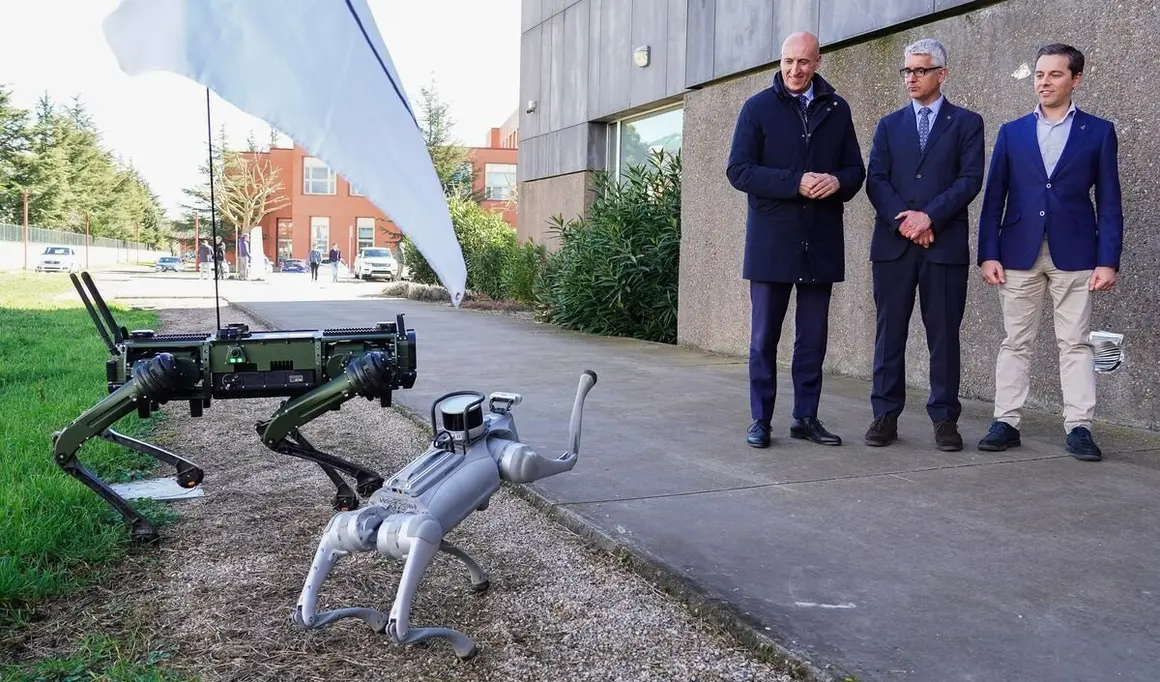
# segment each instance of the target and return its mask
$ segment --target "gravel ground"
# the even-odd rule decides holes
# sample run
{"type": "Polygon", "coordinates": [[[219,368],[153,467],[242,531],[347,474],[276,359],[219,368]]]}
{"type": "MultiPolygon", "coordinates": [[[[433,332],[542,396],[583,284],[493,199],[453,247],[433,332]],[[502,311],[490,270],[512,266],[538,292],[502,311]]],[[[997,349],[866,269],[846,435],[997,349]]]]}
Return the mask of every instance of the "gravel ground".
{"type": "MultiPolygon", "coordinates": [[[[442,639],[427,648],[396,646],[358,620],[344,620],[319,630],[301,631],[292,626],[292,613],[323,528],[333,513],[330,505],[334,487],[314,464],[268,451],[258,441],[254,423],[272,413],[280,400],[217,401],[198,419],[172,406],[155,442],[193,459],[205,469],[204,497],[172,504],[180,520],[161,529],[163,541],[154,548],[135,551],[110,580],[66,603],[49,606],[43,619],[29,627],[17,653],[21,659],[69,652],[85,634],[114,634],[142,650],[169,650],[166,667],[207,680],[545,680],[786,681],[791,678],[744,650],[738,642],[692,615],[688,610],[506,489],[496,493],[488,510],[473,514],[447,538],[474,556],[490,575],[490,591],[473,595],[463,566],[442,553],[428,571],[413,606],[412,626],[452,626],[473,639],[481,651],[475,659],[460,662],[442,639]]],[[[302,432],[319,449],[370,465],[386,477],[426,448],[428,432],[398,412],[358,398],[310,423],[302,432]]],[[[360,605],[389,610],[403,565],[388,558],[365,554],[343,560],[324,585],[319,609],[360,605]]],[[[212,299],[138,301],[159,310],[165,332],[209,330],[215,325],[212,299]]],[[[243,321],[260,330],[261,325],[223,304],[222,323],[243,321]]]]}

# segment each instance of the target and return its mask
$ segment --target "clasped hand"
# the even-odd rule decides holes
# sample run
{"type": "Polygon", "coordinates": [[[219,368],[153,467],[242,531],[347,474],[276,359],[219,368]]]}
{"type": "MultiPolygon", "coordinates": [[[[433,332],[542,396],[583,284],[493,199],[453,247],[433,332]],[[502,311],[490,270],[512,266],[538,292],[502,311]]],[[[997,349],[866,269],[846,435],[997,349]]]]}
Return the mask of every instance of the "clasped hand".
{"type": "Polygon", "coordinates": [[[839,190],[840,184],[837,178],[833,175],[820,173],[806,172],[803,175],[799,185],[799,194],[810,199],[823,199],[830,196],[839,190]]]}
{"type": "Polygon", "coordinates": [[[901,235],[927,249],[934,240],[934,234],[931,229],[931,221],[928,215],[920,211],[907,210],[897,214],[894,218],[903,220],[898,229],[901,235]]]}

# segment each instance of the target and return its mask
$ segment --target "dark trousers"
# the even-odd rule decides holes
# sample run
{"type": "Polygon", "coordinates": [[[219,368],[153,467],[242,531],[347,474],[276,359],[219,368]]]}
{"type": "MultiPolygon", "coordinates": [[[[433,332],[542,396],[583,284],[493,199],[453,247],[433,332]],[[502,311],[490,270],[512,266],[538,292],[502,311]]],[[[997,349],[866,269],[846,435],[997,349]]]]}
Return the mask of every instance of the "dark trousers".
{"type": "Polygon", "coordinates": [[[768,423],[772,418],[776,396],[776,356],[783,323],[793,289],[797,288],[795,323],[795,338],[791,369],[794,391],[793,418],[816,417],[821,394],[822,368],[827,346],[829,306],[833,284],[799,284],[751,281],[751,339],[749,361],[751,418],[768,423]]]}
{"type": "Polygon", "coordinates": [[[927,261],[922,247],[911,243],[902,257],[894,261],[872,263],[873,292],[876,308],[876,335],[871,400],[874,417],[901,413],[906,402],[905,357],[909,327],[917,289],[930,357],[929,370],[930,392],[926,410],[932,421],[957,421],[961,412],[959,397],[960,377],[960,328],[964,313],[968,287],[968,266],[939,264],[927,261]]]}
{"type": "Polygon", "coordinates": [[[310,268],[312,280],[317,280],[319,268],[319,263],[310,263],[310,268]]]}

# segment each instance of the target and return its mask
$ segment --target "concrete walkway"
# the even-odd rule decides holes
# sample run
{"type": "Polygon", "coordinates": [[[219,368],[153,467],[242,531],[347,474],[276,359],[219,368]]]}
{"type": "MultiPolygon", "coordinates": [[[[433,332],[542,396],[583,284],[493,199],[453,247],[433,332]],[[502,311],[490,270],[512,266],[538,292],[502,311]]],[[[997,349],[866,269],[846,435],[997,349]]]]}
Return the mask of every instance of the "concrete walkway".
{"type": "MultiPolygon", "coordinates": [[[[567,419],[580,371],[593,368],[600,378],[587,403],[580,459],[575,471],[538,483],[535,490],[712,598],[721,600],[782,646],[816,665],[864,680],[995,681],[1154,680],[1160,668],[1160,434],[1100,425],[1095,433],[1106,454],[1103,463],[1081,463],[1064,454],[1059,418],[1035,413],[1023,427],[1023,447],[1007,453],[983,453],[973,447],[991,419],[988,404],[967,403],[960,425],[968,446],[960,453],[938,453],[918,393],[901,421],[902,443],[878,450],[861,444],[870,417],[866,382],[828,377],[820,417],[847,441],[843,447],[825,447],[788,438],[789,399],[779,400],[773,448],[754,451],[743,441],[748,419],[746,363],[668,346],[588,336],[513,318],[422,303],[364,297],[370,286],[332,301],[289,302],[281,287],[258,283],[230,288],[229,299],[276,327],[363,326],[403,313],[418,337],[419,380],[413,390],[396,393],[397,401],[425,415],[436,396],[459,389],[516,391],[525,396],[515,415],[523,438],[544,454],[566,448],[567,419]]],[[[783,380],[780,396],[792,390],[783,380]]]]}

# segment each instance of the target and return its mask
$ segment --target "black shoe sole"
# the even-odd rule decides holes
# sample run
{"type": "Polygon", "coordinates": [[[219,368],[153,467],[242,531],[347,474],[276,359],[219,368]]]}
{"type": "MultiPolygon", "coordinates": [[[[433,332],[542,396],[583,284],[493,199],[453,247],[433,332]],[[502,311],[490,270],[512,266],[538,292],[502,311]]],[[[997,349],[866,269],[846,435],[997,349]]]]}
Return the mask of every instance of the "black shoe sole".
{"type": "Polygon", "coordinates": [[[758,442],[746,441],[750,447],[762,449],[767,448],[771,445],[768,441],[762,442],[758,442]]]}
{"type": "Polygon", "coordinates": [[[948,452],[954,452],[963,450],[963,445],[960,443],[949,443],[937,444],[936,442],[936,448],[941,451],[948,452]]]}
{"type": "Polygon", "coordinates": [[[807,435],[792,431],[791,430],[790,435],[794,439],[808,440],[815,443],[823,445],[836,446],[841,445],[841,440],[833,441],[823,441],[812,438],[807,435]]]}
{"type": "Polygon", "coordinates": [[[1098,454],[1082,454],[1073,452],[1069,450],[1067,453],[1075,459],[1082,461],[1102,461],[1102,455],[1098,454]]]}
{"type": "Polygon", "coordinates": [[[897,440],[897,436],[894,436],[887,439],[877,440],[868,438],[864,440],[865,445],[873,447],[883,447],[892,444],[897,440]]]}
{"type": "Polygon", "coordinates": [[[1004,451],[1010,448],[1021,446],[1021,441],[1018,439],[1009,442],[1004,445],[997,445],[986,443],[979,443],[978,448],[979,450],[991,452],[999,452],[1004,451]]]}

